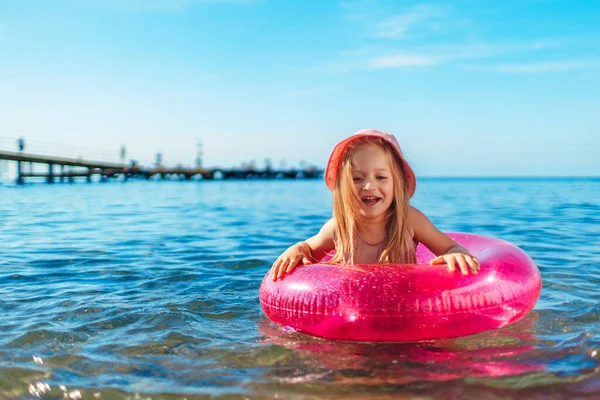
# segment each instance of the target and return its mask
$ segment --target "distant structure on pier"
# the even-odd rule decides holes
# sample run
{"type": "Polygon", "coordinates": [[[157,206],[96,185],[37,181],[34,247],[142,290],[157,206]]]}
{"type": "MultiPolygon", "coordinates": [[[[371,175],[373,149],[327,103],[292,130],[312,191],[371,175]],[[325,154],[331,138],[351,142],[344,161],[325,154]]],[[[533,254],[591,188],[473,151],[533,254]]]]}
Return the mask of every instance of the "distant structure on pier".
{"type": "Polygon", "coordinates": [[[199,140],[198,139],[196,150],[196,167],[197,169],[201,169],[202,168],[203,152],[203,145],[201,141],[199,140]]]}
{"type": "Polygon", "coordinates": [[[126,154],[127,154],[126,150],[126,146],[124,145],[122,145],[120,151],[120,159],[121,163],[125,164],[126,162],[126,154]]]}
{"type": "Polygon", "coordinates": [[[23,152],[25,147],[24,137],[20,137],[17,141],[17,145],[18,145],[19,152],[23,152]]]}

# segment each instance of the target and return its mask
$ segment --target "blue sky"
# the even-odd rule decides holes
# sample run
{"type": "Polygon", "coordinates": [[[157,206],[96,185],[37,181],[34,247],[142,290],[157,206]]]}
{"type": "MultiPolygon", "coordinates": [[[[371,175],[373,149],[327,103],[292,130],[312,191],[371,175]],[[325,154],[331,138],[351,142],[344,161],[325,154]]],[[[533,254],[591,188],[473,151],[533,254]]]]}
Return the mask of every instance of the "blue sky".
{"type": "Polygon", "coordinates": [[[335,143],[359,129],[369,127],[386,130],[396,135],[418,176],[557,175],[600,175],[600,22],[600,3],[595,0],[532,0],[427,2],[378,0],[321,1],[243,0],[0,0],[0,144],[23,135],[36,150],[48,143],[68,144],[118,155],[119,146],[126,144],[129,156],[149,165],[160,150],[165,164],[193,164],[198,139],[204,144],[204,166],[234,166],[253,159],[261,167],[265,158],[295,166],[302,160],[323,167],[335,143]]]}

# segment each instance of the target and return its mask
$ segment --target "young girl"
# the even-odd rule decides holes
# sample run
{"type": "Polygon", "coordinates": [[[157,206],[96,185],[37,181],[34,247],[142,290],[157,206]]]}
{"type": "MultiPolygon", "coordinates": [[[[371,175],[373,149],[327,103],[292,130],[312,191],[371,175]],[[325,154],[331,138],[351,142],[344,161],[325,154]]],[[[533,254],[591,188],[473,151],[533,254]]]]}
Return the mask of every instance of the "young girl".
{"type": "Polygon", "coordinates": [[[355,264],[411,264],[416,262],[416,245],[420,242],[438,256],[430,261],[431,265],[446,264],[451,273],[458,267],[463,275],[467,275],[469,270],[475,275],[480,268],[479,261],[464,248],[436,228],[424,214],[408,204],[416,189],[416,181],[414,173],[404,158],[396,138],[390,133],[365,128],[336,145],[330,157],[325,174],[326,185],[333,193],[333,218],[326,222],[318,234],[287,249],[272,265],[272,277],[275,281],[290,272],[301,263],[307,264],[320,260],[334,248],[336,253],[330,263],[355,264]]]}

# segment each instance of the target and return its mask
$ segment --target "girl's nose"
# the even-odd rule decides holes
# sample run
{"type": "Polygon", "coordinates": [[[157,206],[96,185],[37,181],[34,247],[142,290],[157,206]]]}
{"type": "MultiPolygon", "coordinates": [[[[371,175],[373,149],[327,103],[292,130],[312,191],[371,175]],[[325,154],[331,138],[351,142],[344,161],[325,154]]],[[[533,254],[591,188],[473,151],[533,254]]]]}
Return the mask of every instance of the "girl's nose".
{"type": "Polygon", "coordinates": [[[367,190],[373,189],[374,185],[371,179],[365,179],[364,189],[367,190]]]}

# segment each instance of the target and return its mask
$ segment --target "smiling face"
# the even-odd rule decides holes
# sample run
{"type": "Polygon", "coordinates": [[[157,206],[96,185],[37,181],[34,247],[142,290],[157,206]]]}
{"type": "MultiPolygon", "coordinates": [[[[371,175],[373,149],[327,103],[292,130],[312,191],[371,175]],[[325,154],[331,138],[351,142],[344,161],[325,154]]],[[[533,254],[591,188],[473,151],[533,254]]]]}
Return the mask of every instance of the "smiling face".
{"type": "Polygon", "coordinates": [[[385,218],[386,213],[394,199],[394,182],[392,178],[392,168],[390,164],[390,159],[387,153],[378,145],[368,143],[362,145],[355,150],[351,160],[353,181],[360,201],[360,211],[363,217],[372,220],[377,220],[385,218]]]}

